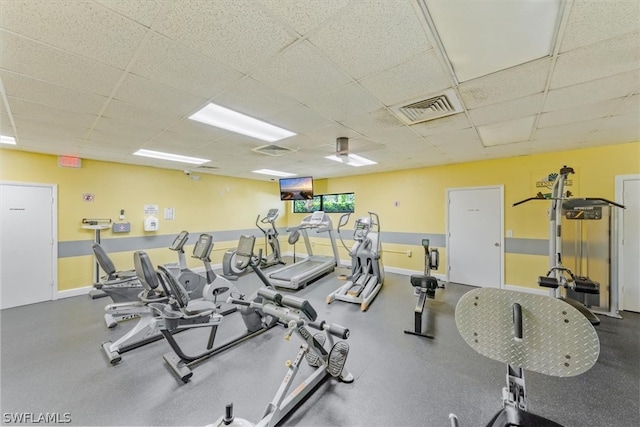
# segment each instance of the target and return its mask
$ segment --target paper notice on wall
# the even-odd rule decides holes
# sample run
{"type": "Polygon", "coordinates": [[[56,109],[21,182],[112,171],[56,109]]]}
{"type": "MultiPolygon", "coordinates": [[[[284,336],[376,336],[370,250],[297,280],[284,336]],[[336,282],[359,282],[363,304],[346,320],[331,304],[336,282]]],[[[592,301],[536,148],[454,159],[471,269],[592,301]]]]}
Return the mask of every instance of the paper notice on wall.
{"type": "Polygon", "coordinates": [[[167,220],[173,220],[175,217],[175,208],[165,208],[164,211],[164,219],[167,220]]]}
{"type": "Polygon", "coordinates": [[[155,216],[159,214],[159,205],[151,204],[147,204],[145,205],[144,206],[144,214],[147,215],[151,215],[155,216]]]}

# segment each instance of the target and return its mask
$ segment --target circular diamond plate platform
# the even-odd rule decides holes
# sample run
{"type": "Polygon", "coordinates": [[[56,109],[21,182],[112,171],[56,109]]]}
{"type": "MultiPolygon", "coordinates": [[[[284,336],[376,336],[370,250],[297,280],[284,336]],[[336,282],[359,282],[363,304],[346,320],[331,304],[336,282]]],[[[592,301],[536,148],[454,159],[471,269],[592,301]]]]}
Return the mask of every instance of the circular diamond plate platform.
{"type": "Polygon", "coordinates": [[[577,310],[561,300],[550,297],[505,290],[485,288],[474,290],[465,294],[457,304],[455,314],[456,324],[464,340],[475,350],[486,357],[532,371],[553,376],[565,377],[578,375],[590,369],[597,360],[600,349],[599,339],[595,330],[588,320],[577,310]],[[516,302],[522,306],[523,328],[523,340],[518,342],[514,337],[512,306],[516,302]]]}

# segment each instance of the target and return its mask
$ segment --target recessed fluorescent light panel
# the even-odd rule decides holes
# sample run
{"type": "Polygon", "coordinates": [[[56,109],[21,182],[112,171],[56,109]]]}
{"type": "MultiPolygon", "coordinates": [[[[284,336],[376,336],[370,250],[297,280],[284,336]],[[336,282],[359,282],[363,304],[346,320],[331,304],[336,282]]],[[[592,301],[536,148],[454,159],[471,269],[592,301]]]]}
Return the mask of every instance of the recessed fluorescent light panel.
{"type": "Polygon", "coordinates": [[[141,149],[132,154],[134,155],[153,158],[173,161],[192,164],[202,164],[212,161],[210,160],[173,154],[149,150],[141,149]]]}
{"type": "Polygon", "coordinates": [[[256,173],[275,176],[282,177],[291,177],[296,175],[296,174],[266,169],[262,169],[258,170],[255,170],[251,172],[256,173]]]}
{"type": "Polygon", "coordinates": [[[213,126],[269,142],[277,141],[295,135],[295,133],[223,107],[211,103],[189,117],[190,119],[213,126]]]}
{"type": "Polygon", "coordinates": [[[16,143],[15,138],[10,136],[0,135],[0,143],[5,144],[12,145],[16,145],[16,143]]]}
{"type": "Polygon", "coordinates": [[[459,0],[422,0],[424,3],[422,8],[429,25],[452,67],[459,83],[502,70],[552,54],[564,6],[564,0],[479,1],[459,0]]]}
{"type": "Polygon", "coordinates": [[[358,167],[377,164],[377,162],[373,161],[357,155],[353,154],[348,154],[348,156],[335,156],[337,155],[326,156],[326,158],[335,161],[342,163],[345,163],[351,166],[358,167]]]}

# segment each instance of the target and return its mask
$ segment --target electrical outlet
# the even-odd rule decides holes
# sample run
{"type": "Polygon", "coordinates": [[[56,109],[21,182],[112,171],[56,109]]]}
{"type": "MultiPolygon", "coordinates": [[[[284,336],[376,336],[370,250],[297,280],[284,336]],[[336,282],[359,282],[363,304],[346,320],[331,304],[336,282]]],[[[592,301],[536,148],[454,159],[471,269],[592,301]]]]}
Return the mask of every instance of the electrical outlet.
{"type": "Polygon", "coordinates": [[[408,257],[412,257],[412,251],[410,250],[406,252],[406,253],[408,257]]]}

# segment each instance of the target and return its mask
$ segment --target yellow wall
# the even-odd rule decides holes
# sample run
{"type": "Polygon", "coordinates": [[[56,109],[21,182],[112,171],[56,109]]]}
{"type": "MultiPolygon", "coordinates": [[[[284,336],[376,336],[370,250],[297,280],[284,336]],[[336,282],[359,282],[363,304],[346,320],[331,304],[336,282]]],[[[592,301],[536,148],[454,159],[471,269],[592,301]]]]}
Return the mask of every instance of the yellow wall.
{"type": "MultiPolygon", "coordinates": [[[[142,236],[143,205],[158,204],[161,212],[166,207],[176,207],[176,220],[170,221],[160,220],[160,234],[173,235],[184,229],[196,232],[217,231],[254,228],[255,217],[274,207],[281,209],[278,227],[298,224],[304,215],[291,213],[291,202],[279,201],[277,183],[202,174],[200,181],[192,181],[180,171],[87,160],[83,160],[82,169],[59,169],[56,156],[2,150],[0,157],[0,180],[58,184],[59,218],[59,241],[91,240],[91,235],[80,227],[81,218],[106,217],[116,220],[120,209],[125,209],[127,221],[131,222],[132,232],[123,236],[142,236]],[[82,193],[95,193],[95,202],[83,202],[82,193]]],[[[565,164],[576,170],[570,190],[578,197],[596,196],[614,199],[614,176],[640,173],[640,142],[618,145],[384,173],[316,180],[313,186],[317,194],[347,192],[356,192],[356,217],[366,215],[369,210],[380,215],[382,231],[435,234],[444,234],[446,217],[445,196],[447,188],[504,185],[505,197],[505,229],[513,230],[513,238],[547,239],[547,204],[542,202],[510,207],[515,202],[536,194],[535,182],[547,173],[556,172],[565,164]]],[[[505,258],[505,280],[508,284],[535,288],[535,277],[548,267],[545,256],[507,254],[505,258]]],[[[59,291],[85,286],[91,282],[91,256],[62,258],[59,263],[59,291]]],[[[384,259],[386,266],[419,271],[423,270],[422,246],[416,245],[387,244],[384,259]],[[412,250],[413,257],[406,256],[407,250],[412,250]]],[[[153,249],[148,252],[156,263],[175,262],[175,254],[165,249],[153,249]]],[[[235,247],[235,242],[220,242],[216,240],[212,262],[220,263],[225,249],[235,247]]],[[[111,254],[116,265],[128,268],[132,265],[130,252],[111,254]]],[[[325,239],[314,238],[317,254],[330,254],[330,248],[325,239]]],[[[444,248],[440,248],[441,266],[437,273],[444,274],[446,263],[444,248]]],[[[286,236],[281,236],[283,252],[294,250],[286,242],[286,236]]],[[[341,259],[349,258],[339,242],[341,259]]],[[[304,246],[300,241],[295,249],[304,254],[304,246]]],[[[104,238],[121,237],[106,231],[104,238]]],[[[339,213],[331,216],[337,226],[339,213]]]]}
{"type": "MultiPolygon", "coordinates": [[[[158,235],[176,235],[182,230],[193,232],[214,232],[226,230],[253,229],[257,214],[264,215],[269,208],[279,208],[283,211],[284,203],[280,201],[277,183],[201,174],[199,182],[192,180],[181,171],[88,160],[82,160],[82,169],[58,168],[56,156],[23,152],[14,150],[2,150],[0,154],[0,179],[6,181],[58,184],[58,242],[93,240],[93,231],[81,229],[81,219],[86,218],[110,218],[117,222],[120,210],[125,209],[126,221],[131,223],[131,233],[115,234],[108,230],[102,231],[102,239],[158,235]],[[155,204],[159,206],[159,232],[143,232],[144,204],[155,204]],[[162,220],[164,207],[175,207],[176,215],[174,220],[162,220]],[[94,202],[83,201],[83,193],[95,194],[94,202]]],[[[92,256],[60,258],[59,263],[58,289],[63,290],[86,286],[91,283],[92,256]]],[[[154,263],[177,262],[177,255],[167,249],[153,249],[148,252],[154,263]]],[[[121,269],[132,268],[132,252],[110,253],[116,267],[121,269]]],[[[215,242],[212,263],[220,263],[225,249],[235,247],[236,242],[215,242]]],[[[198,262],[187,257],[191,267],[198,267],[198,262]]],[[[284,217],[276,225],[284,225],[284,217]]]]}
{"type": "MultiPolygon", "coordinates": [[[[446,229],[445,197],[447,188],[504,185],[505,203],[505,230],[512,230],[514,238],[546,239],[548,235],[547,203],[537,202],[511,207],[514,202],[536,195],[535,181],[540,179],[546,174],[558,171],[564,164],[573,167],[577,174],[570,176],[574,184],[569,188],[576,197],[602,197],[614,200],[615,175],[640,174],[640,142],[501,159],[482,161],[394,172],[328,179],[323,189],[325,193],[356,192],[356,217],[366,215],[367,211],[374,211],[380,216],[382,231],[444,234],[446,229]]],[[[536,287],[536,277],[547,272],[548,260],[543,256],[507,254],[505,258],[505,283],[527,287],[536,287]]],[[[418,241],[416,246],[400,245],[385,245],[384,248],[394,250],[392,255],[385,255],[386,265],[407,269],[421,271],[424,266],[421,247],[418,241]],[[396,253],[412,250],[414,255],[410,257],[396,253]]],[[[441,262],[437,273],[444,274],[446,265],[445,249],[440,248],[441,262]]],[[[291,215],[290,224],[298,222],[297,215],[291,215]]]]}

